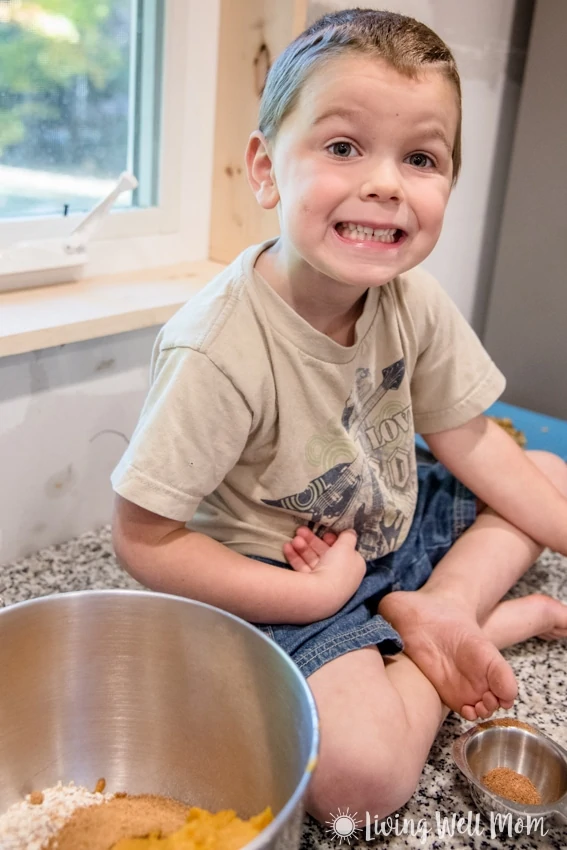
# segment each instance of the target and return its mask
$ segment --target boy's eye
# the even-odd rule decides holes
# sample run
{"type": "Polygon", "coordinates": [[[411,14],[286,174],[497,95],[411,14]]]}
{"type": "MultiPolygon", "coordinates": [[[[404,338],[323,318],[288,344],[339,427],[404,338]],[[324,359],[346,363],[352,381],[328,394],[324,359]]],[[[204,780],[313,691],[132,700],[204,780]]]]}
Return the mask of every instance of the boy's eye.
{"type": "Polygon", "coordinates": [[[349,158],[352,154],[352,152],[356,153],[354,146],[349,142],[344,141],[340,141],[331,144],[327,147],[333,154],[341,158],[349,158]]]}
{"type": "Polygon", "coordinates": [[[434,166],[435,164],[431,158],[427,154],[417,152],[412,154],[407,157],[407,161],[413,166],[419,168],[424,168],[434,166]]]}

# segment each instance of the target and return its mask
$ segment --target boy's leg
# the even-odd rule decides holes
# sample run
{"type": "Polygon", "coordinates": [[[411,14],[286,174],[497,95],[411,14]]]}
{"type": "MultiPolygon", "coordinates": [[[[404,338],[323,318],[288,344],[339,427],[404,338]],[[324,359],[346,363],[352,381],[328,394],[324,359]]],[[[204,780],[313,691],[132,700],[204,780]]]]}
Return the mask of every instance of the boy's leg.
{"type": "MultiPolygon", "coordinates": [[[[541,552],[541,546],[489,509],[485,509],[439,563],[425,585],[419,591],[390,593],[380,602],[379,611],[401,634],[405,643],[405,651],[434,685],[446,704],[470,720],[489,714],[499,705],[510,707],[516,695],[517,689],[513,672],[481,627],[498,602],[534,562],[541,552]]],[[[527,452],[531,458],[548,476],[559,490],[567,497],[567,465],[558,458],[545,452],[527,452]]]]}
{"type": "MultiPolygon", "coordinates": [[[[435,689],[419,669],[404,653],[384,660],[375,646],[347,653],[324,665],[307,678],[318,708],[321,732],[319,761],[306,797],[306,810],[322,823],[347,807],[363,821],[366,810],[373,816],[384,817],[400,808],[413,795],[437,732],[448,712],[435,689]]],[[[499,604],[489,616],[484,627],[485,636],[501,649],[529,638],[553,626],[567,634],[567,605],[535,595],[499,604]]]]}
{"type": "Polygon", "coordinates": [[[499,648],[503,648],[531,637],[537,636],[545,640],[554,640],[567,638],[567,605],[554,598],[541,594],[532,594],[527,596],[500,603],[488,617],[483,625],[483,633],[499,648]]]}
{"type": "Polygon", "coordinates": [[[434,738],[447,713],[435,689],[411,660],[404,656],[396,656],[392,662],[385,662],[376,647],[367,647],[344,654],[325,664],[307,679],[315,700],[319,716],[321,737],[319,759],[305,801],[307,812],[322,823],[338,812],[348,808],[363,821],[365,812],[383,817],[398,809],[413,795],[434,738]]]}

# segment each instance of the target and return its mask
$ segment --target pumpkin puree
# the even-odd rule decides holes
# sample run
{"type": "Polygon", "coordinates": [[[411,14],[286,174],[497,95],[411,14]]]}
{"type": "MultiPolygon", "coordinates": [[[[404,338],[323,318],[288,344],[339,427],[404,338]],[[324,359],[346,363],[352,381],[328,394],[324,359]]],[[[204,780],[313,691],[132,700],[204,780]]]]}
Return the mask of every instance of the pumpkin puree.
{"type": "Polygon", "coordinates": [[[224,810],[214,813],[192,806],[187,815],[187,821],[180,829],[165,837],[155,834],[140,838],[123,838],[112,846],[111,850],[239,850],[259,834],[273,819],[271,808],[267,807],[264,811],[246,821],[241,820],[233,810],[224,810]]]}

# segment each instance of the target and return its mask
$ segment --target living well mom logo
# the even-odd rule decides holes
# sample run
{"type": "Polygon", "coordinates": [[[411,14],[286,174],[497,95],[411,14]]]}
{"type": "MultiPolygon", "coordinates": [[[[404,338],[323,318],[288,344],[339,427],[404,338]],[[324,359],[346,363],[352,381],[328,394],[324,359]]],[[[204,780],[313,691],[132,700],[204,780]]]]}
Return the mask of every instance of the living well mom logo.
{"type": "Polygon", "coordinates": [[[326,832],[340,844],[344,843],[349,844],[362,840],[371,841],[376,838],[387,838],[393,836],[413,836],[424,846],[429,840],[451,839],[457,836],[479,837],[488,836],[493,839],[504,837],[516,838],[521,834],[546,836],[549,831],[544,829],[544,817],[532,817],[528,815],[525,820],[513,820],[511,814],[502,815],[494,812],[490,812],[490,820],[488,825],[482,822],[480,813],[469,811],[466,815],[453,813],[444,815],[437,811],[430,818],[402,818],[398,815],[388,817],[380,821],[366,812],[364,820],[358,819],[357,812],[351,813],[348,807],[344,810],[339,810],[335,815],[331,814],[326,832]]]}

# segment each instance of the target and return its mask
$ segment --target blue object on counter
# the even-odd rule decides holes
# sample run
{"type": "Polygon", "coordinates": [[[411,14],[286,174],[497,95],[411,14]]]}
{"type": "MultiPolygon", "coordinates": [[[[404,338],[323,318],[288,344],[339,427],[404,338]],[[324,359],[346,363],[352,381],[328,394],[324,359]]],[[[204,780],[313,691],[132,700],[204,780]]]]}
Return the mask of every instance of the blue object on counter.
{"type": "MultiPolygon", "coordinates": [[[[497,402],[486,411],[487,415],[503,418],[508,418],[512,420],[513,427],[525,434],[527,441],[525,448],[543,450],[555,453],[567,461],[567,421],[559,419],[502,402],[497,402]]],[[[421,437],[416,436],[416,445],[421,448],[427,450],[426,444],[421,437]]]]}

